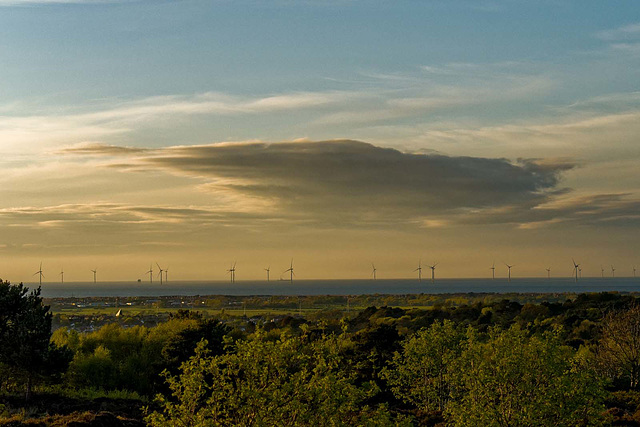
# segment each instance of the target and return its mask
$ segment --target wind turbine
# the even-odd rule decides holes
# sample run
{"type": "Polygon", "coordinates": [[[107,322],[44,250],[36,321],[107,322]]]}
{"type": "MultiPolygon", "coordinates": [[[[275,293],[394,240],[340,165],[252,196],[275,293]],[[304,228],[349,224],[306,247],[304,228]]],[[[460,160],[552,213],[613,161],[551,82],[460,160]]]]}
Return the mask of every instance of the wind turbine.
{"type": "Polygon", "coordinates": [[[635,279],[636,275],[636,269],[635,265],[632,267],[633,271],[633,276],[635,279]]]}
{"type": "Polygon", "coordinates": [[[284,271],[283,274],[289,272],[290,274],[290,281],[292,284],[293,280],[294,273],[293,264],[293,259],[292,259],[290,264],[290,268],[284,271]]]}
{"type": "Polygon", "coordinates": [[[41,286],[42,282],[42,278],[44,278],[43,272],[42,269],[42,263],[41,261],[39,270],[33,274],[33,276],[38,275],[39,275],[39,283],[41,286]]]}
{"type": "Polygon", "coordinates": [[[270,266],[264,269],[266,271],[267,275],[267,279],[268,283],[270,280],[270,266]]]}
{"type": "Polygon", "coordinates": [[[613,265],[611,265],[611,267],[612,277],[615,278],[615,269],[613,265]]]}
{"type": "Polygon", "coordinates": [[[508,282],[512,281],[511,280],[511,268],[515,265],[510,265],[505,263],[505,264],[508,268],[508,282]]]}
{"type": "Polygon", "coordinates": [[[372,275],[373,280],[376,280],[377,279],[377,275],[376,274],[377,270],[374,264],[372,262],[372,272],[371,277],[372,275]]]}
{"type": "Polygon", "coordinates": [[[546,268],[546,270],[548,274],[548,280],[550,280],[550,274],[551,268],[549,267],[550,268],[546,268]]]}
{"type": "Polygon", "coordinates": [[[578,269],[580,280],[582,277],[582,268],[580,267],[578,267],[578,269]]]}
{"type": "Polygon", "coordinates": [[[150,269],[144,274],[149,274],[150,279],[150,283],[153,283],[153,271],[152,264],[150,264],[150,269]]]}
{"type": "Polygon", "coordinates": [[[577,264],[573,258],[572,257],[573,266],[574,264],[575,282],[579,281],[578,280],[578,273],[580,265],[578,262],[577,264]]]}
{"type": "Polygon", "coordinates": [[[435,279],[435,268],[437,265],[437,263],[435,263],[432,265],[428,267],[431,269],[431,282],[433,283],[435,279]]]}
{"type": "Polygon", "coordinates": [[[421,260],[419,260],[419,264],[418,268],[415,269],[414,272],[417,271],[418,271],[418,278],[420,282],[421,280],[421,275],[422,269],[421,264],[421,260]]]}
{"type": "Polygon", "coordinates": [[[64,284],[64,271],[62,267],[61,270],[61,271],[59,275],[61,276],[61,283],[64,284]]]}
{"type": "Polygon", "coordinates": [[[604,278],[604,274],[605,270],[601,264],[601,277],[604,278]]]}
{"type": "Polygon", "coordinates": [[[160,283],[162,286],[163,282],[163,276],[162,274],[164,270],[160,267],[158,263],[156,261],[156,264],[159,270],[159,274],[158,274],[160,278],[160,283]]]}
{"type": "Polygon", "coordinates": [[[93,272],[94,280],[94,284],[97,283],[97,268],[92,270],[89,270],[93,272]]]}
{"type": "Polygon", "coordinates": [[[168,267],[164,270],[165,276],[165,283],[168,283],[168,267]]]}
{"type": "Polygon", "coordinates": [[[234,260],[234,262],[227,271],[230,275],[230,279],[231,283],[235,283],[235,271],[236,263],[234,260]]]}
{"type": "Polygon", "coordinates": [[[494,260],[492,267],[489,269],[492,270],[492,280],[495,280],[495,262],[494,260]]]}

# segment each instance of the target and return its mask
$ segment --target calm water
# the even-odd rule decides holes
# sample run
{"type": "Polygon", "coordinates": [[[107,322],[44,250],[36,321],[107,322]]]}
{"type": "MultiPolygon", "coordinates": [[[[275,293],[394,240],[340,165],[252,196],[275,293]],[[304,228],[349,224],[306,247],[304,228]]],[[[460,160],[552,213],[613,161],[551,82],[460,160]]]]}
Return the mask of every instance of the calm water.
{"type": "MultiPolygon", "coordinates": [[[[528,279],[513,279],[510,283],[503,279],[441,279],[434,282],[403,279],[371,280],[304,280],[296,281],[292,284],[286,281],[243,281],[232,284],[228,282],[212,281],[174,281],[162,285],[158,283],[118,282],[98,282],[97,284],[84,282],[60,283],[42,283],[42,296],[50,297],[126,296],[212,295],[345,295],[368,294],[467,293],[570,293],[614,291],[625,292],[640,292],[640,278],[585,278],[576,283],[570,279],[554,279],[530,278],[528,279]]],[[[34,287],[38,284],[28,283],[28,287],[34,287]]]]}

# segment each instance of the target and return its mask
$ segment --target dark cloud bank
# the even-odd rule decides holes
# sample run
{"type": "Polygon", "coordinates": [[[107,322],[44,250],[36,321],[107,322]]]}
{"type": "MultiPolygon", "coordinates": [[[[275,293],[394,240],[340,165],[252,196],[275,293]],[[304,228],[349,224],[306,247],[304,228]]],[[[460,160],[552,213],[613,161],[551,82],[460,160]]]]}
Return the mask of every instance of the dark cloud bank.
{"type": "MultiPolygon", "coordinates": [[[[568,160],[520,159],[516,162],[498,158],[456,157],[433,154],[413,154],[351,140],[281,143],[229,143],[200,146],[182,146],[153,150],[119,149],[113,146],[91,146],[90,152],[81,147],[65,150],[66,154],[121,155],[122,160],[109,166],[132,170],[163,170],[171,173],[199,177],[210,191],[224,191],[246,196],[271,200],[279,213],[285,216],[307,216],[321,222],[366,224],[444,219],[448,222],[471,223],[509,223],[522,224],[572,218],[586,210],[579,201],[555,208],[539,208],[570,190],[559,187],[561,173],[576,166],[568,160]]],[[[628,217],[629,200],[610,195],[608,204],[601,204],[589,219],[596,221],[611,219],[609,213],[628,217]]]]}

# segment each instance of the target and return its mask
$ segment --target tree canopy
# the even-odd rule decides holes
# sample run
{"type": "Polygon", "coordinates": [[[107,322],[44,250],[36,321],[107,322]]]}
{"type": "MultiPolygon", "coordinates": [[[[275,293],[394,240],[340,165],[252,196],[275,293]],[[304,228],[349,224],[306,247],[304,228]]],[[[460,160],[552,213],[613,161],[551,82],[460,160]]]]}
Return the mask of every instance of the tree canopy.
{"type": "Polygon", "coordinates": [[[50,343],[51,331],[51,314],[48,306],[43,305],[39,287],[31,291],[21,283],[17,285],[12,284],[6,281],[0,281],[0,362],[25,378],[27,400],[30,396],[33,381],[38,374],[53,374],[66,369],[69,359],[69,352],[50,343]]]}

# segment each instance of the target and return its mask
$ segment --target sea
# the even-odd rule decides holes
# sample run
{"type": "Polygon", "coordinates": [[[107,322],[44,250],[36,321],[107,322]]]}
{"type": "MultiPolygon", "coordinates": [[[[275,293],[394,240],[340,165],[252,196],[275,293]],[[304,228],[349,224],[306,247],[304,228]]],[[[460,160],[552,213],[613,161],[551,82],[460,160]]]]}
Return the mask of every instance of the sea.
{"type": "MultiPolygon", "coordinates": [[[[355,280],[314,280],[274,281],[238,281],[234,283],[218,281],[171,281],[167,283],[131,282],[122,281],[114,282],[78,282],[58,283],[42,282],[41,295],[46,298],[77,297],[116,297],[157,296],[222,295],[236,296],[259,295],[349,295],[376,294],[448,294],[471,293],[576,293],[599,292],[619,292],[623,293],[640,292],[640,278],[624,278],[582,278],[576,283],[574,279],[564,278],[553,279],[539,278],[519,278],[508,281],[504,279],[437,279],[434,283],[429,280],[401,279],[355,280]]],[[[38,283],[24,283],[30,288],[38,287],[38,283]]]]}

